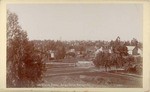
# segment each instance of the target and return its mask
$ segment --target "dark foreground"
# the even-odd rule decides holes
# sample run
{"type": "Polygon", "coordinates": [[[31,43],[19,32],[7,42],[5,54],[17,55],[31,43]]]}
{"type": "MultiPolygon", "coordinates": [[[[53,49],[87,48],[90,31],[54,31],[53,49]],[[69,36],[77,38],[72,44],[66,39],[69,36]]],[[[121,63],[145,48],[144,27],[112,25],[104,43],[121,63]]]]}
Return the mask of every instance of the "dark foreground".
{"type": "Polygon", "coordinates": [[[113,71],[108,72],[104,72],[104,70],[102,69],[99,70],[93,67],[82,67],[74,66],[74,63],[56,63],[52,64],[47,64],[47,70],[43,79],[43,83],[42,83],[37,86],[42,87],[54,87],[58,88],[70,87],[75,88],[80,87],[80,88],[85,87],[89,87],[106,88],[141,88],[142,86],[142,76],[134,74],[132,74],[121,72],[111,72],[113,71]]]}

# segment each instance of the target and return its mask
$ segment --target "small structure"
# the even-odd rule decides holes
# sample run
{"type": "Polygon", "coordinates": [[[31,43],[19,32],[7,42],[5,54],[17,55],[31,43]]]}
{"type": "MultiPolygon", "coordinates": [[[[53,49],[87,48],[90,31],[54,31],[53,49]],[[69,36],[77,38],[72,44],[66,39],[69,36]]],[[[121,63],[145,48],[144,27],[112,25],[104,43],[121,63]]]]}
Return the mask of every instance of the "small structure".
{"type": "Polygon", "coordinates": [[[94,65],[93,61],[78,61],[76,64],[77,67],[94,67],[94,65]]]}
{"type": "Polygon", "coordinates": [[[50,60],[56,59],[55,58],[55,52],[53,50],[49,50],[48,52],[48,56],[50,60]]]}

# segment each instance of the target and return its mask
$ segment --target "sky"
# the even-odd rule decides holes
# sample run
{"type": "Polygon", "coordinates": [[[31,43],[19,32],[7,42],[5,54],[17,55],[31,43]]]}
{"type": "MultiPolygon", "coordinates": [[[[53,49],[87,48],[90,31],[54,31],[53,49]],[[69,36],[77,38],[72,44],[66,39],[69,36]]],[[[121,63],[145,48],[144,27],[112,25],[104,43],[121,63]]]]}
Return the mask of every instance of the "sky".
{"type": "Polygon", "coordinates": [[[8,4],[6,8],[13,12],[17,14],[19,18],[19,23],[24,30],[28,32],[28,38],[31,40],[44,40],[48,39],[53,40],[104,40],[106,41],[115,40],[119,35],[121,40],[131,40],[132,38],[136,38],[137,40],[142,41],[142,34],[143,28],[142,24],[143,12],[143,6],[140,4],[8,4]]]}

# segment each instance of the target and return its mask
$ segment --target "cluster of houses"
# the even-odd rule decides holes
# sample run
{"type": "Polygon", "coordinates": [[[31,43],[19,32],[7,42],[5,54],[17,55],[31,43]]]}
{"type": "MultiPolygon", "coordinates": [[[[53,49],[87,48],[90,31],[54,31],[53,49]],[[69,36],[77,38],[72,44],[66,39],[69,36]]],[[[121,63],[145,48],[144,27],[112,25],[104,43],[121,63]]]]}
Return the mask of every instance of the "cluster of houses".
{"type": "MultiPolygon", "coordinates": [[[[95,46],[96,47],[92,47],[88,49],[84,52],[76,51],[75,49],[71,49],[65,52],[68,53],[72,53],[76,54],[76,58],[79,57],[83,58],[82,55],[83,57],[83,53],[88,53],[85,55],[89,58],[94,58],[97,53],[101,52],[105,52],[114,53],[112,51],[112,47],[108,47],[107,45],[105,46],[103,46],[99,48],[95,46]]],[[[141,56],[142,58],[142,49],[139,48],[135,46],[126,46],[128,51],[128,54],[136,57],[137,56],[141,56]]],[[[75,66],[80,67],[94,67],[93,61],[91,60],[78,60],[75,65],[75,66]]],[[[56,52],[52,50],[49,50],[49,55],[51,59],[55,59],[56,57],[56,52]]],[[[67,54],[65,58],[69,57],[67,56],[67,54]]],[[[72,58],[74,58],[73,56],[72,58]]]]}
{"type": "MultiPolygon", "coordinates": [[[[141,49],[136,46],[126,46],[128,51],[129,56],[130,55],[134,55],[134,56],[138,55],[142,56],[142,49],[141,49]]],[[[112,47],[109,48],[108,46],[104,46],[102,47],[101,47],[95,51],[95,55],[96,54],[100,52],[107,52],[112,53],[112,47]]]]}
{"type": "MultiPolygon", "coordinates": [[[[136,57],[141,56],[142,58],[142,49],[139,48],[135,46],[126,46],[128,50],[128,54],[136,57]]],[[[94,67],[93,61],[79,61],[75,64],[79,67],[94,67]]],[[[108,46],[104,46],[99,48],[95,51],[94,55],[95,53],[95,55],[98,54],[100,52],[105,52],[114,53],[112,51],[112,47],[109,48],[108,46]]]]}
{"type": "MultiPolygon", "coordinates": [[[[83,53],[84,55],[86,52],[86,56],[89,58],[93,58],[97,53],[102,52],[107,52],[112,53],[112,47],[110,47],[106,45],[107,46],[103,46],[99,48],[97,47],[90,48],[83,52],[82,50],[82,52],[78,51],[74,50],[76,49],[71,49],[65,52],[68,53],[73,53],[78,57],[83,57],[83,53]]],[[[129,55],[138,56],[138,55],[143,56],[142,53],[142,49],[139,48],[135,46],[126,46],[128,51],[128,53],[129,55]]],[[[56,55],[55,56],[55,51],[49,50],[49,52],[48,52],[51,59],[55,59],[56,55]]],[[[66,53],[66,57],[69,57],[67,55],[66,53]]],[[[71,55],[70,56],[71,58],[71,55]]]]}

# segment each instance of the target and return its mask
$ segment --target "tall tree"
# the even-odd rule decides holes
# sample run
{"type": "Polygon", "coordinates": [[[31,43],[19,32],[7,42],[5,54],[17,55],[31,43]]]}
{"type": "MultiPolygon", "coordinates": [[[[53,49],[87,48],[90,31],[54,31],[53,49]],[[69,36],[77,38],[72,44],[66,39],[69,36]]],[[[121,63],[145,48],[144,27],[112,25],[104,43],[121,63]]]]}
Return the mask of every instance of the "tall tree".
{"type": "Polygon", "coordinates": [[[138,44],[138,43],[137,39],[133,38],[131,41],[131,45],[133,46],[137,46],[138,44]]]}
{"type": "Polygon", "coordinates": [[[21,25],[20,27],[18,20],[18,16],[14,13],[9,12],[11,11],[7,11],[7,87],[27,87],[36,86],[37,82],[38,82],[41,80],[43,73],[44,69],[44,64],[40,55],[36,50],[33,43],[30,42],[27,37],[27,33],[23,30],[22,31],[21,25]]]}

